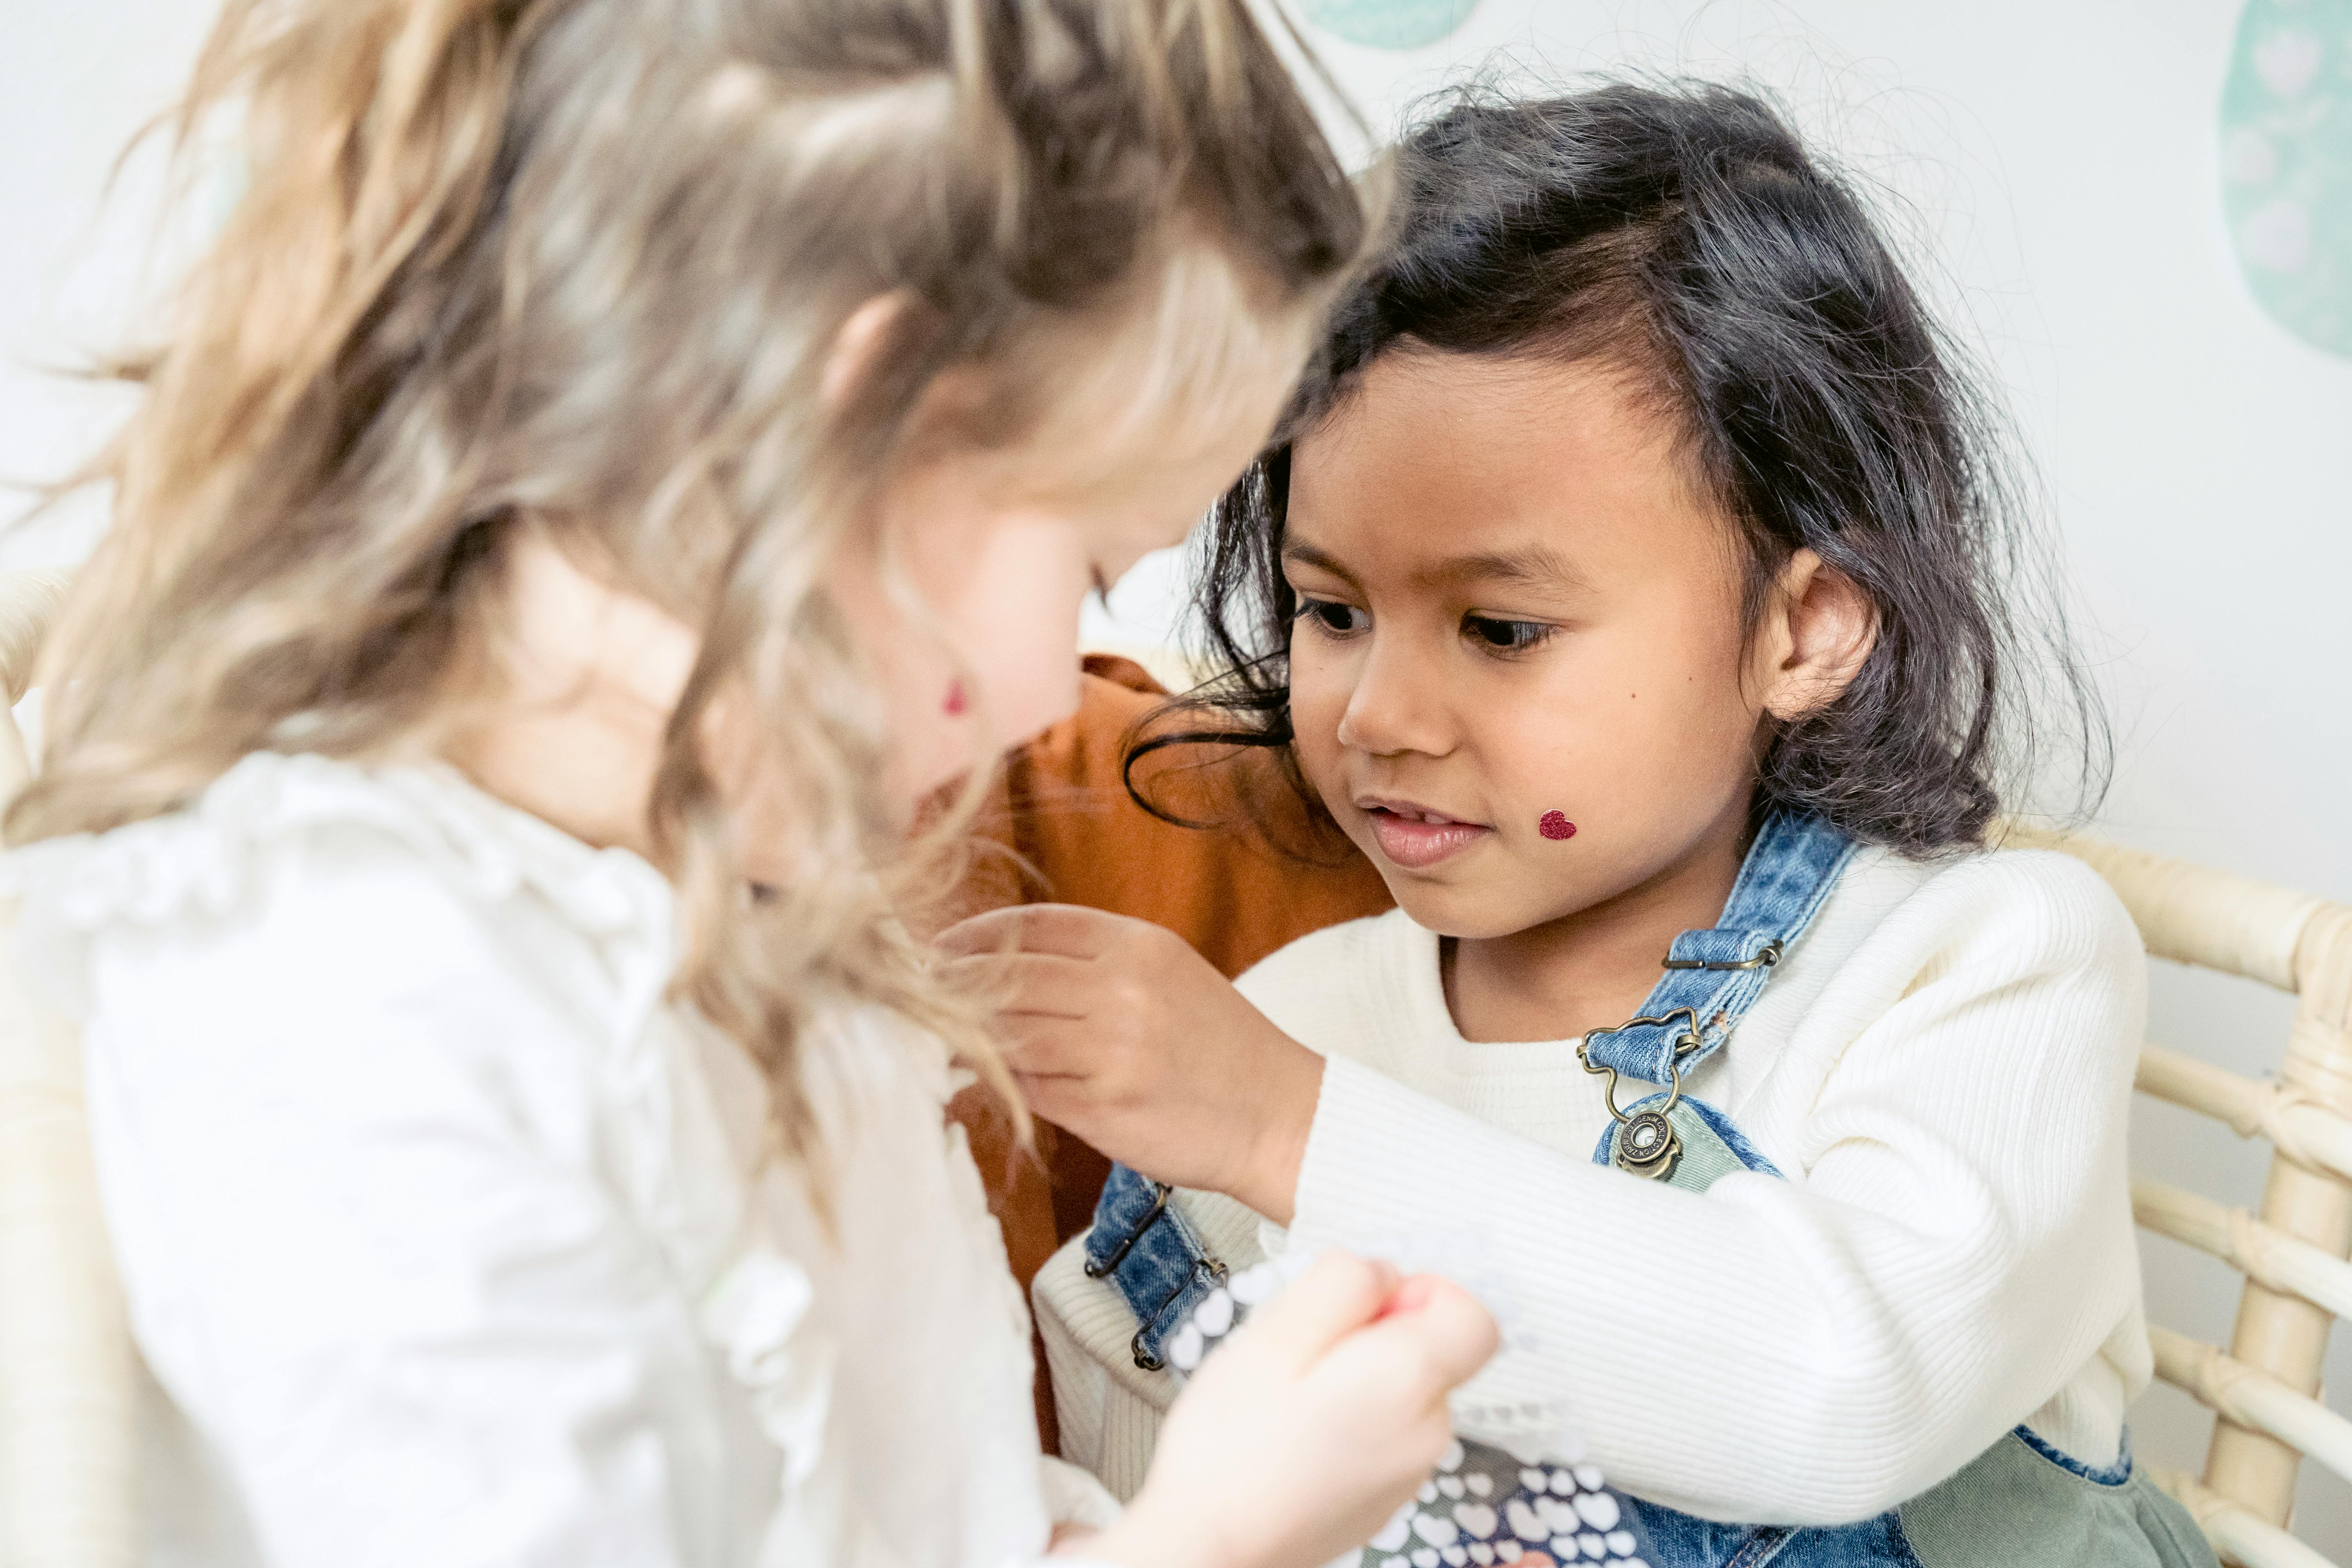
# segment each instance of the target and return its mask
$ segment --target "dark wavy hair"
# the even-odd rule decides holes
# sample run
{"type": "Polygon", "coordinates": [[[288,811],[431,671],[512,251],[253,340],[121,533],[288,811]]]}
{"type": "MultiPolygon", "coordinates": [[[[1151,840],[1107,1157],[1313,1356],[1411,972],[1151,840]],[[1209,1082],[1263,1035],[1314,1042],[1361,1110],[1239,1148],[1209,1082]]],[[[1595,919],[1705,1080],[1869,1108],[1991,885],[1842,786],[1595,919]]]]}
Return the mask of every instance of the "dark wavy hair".
{"type": "Polygon", "coordinates": [[[1755,814],[1783,806],[1820,815],[1858,839],[1923,858],[1979,846],[2001,805],[2000,780],[2030,772],[2038,731],[2070,717],[2085,805],[2103,792],[2110,744],[2095,697],[2071,652],[2054,576],[2029,526],[2003,422],[1851,188],[1812,155],[1773,106],[1718,84],[1615,85],[1525,102],[1457,94],[1397,151],[1397,219],[1389,246],[1336,309],[1323,354],[1273,444],[1219,503],[1204,532],[1192,605],[1217,677],[1150,717],[1129,742],[1127,785],[1145,810],[1183,822],[1136,766],[1153,753],[1188,746],[1275,748],[1290,786],[1313,802],[1290,751],[1286,654],[1296,604],[1280,570],[1291,442],[1342,405],[1366,366],[1396,349],[1562,361],[1607,359],[1633,373],[1680,424],[1683,456],[1746,544],[1745,616],[1752,628],[1778,571],[1806,547],[1866,593],[1878,617],[1875,650],[1839,699],[1778,727],[1761,758],[1755,814]]]}

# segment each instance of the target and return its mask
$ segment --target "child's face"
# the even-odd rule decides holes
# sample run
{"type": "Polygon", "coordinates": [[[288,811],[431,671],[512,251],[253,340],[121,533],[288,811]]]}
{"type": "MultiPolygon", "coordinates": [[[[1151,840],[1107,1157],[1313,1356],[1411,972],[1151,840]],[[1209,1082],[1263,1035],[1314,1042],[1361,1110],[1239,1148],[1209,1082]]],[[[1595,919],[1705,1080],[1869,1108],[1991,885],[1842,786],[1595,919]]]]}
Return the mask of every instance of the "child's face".
{"type": "Polygon", "coordinates": [[[1476,940],[1523,932],[1667,879],[1742,833],[1773,680],[1742,635],[1740,544],[1673,452],[1674,428],[1603,367],[1419,353],[1392,353],[1371,366],[1350,399],[1294,449],[1283,564],[1301,604],[1291,651],[1292,715],[1300,764],[1339,825],[1371,858],[1411,918],[1439,933],[1476,940]]]}
{"type": "Polygon", "coordinates": [[[1175,421],[1119,444],[1114,460],[1073,481],[1071,451],[1087,449],[1087,432],[1060,420],[1016,447],[940,457],[892,482],[883,499],[884,524],[913,605],[893,596],[873,562],[847,562],[834,581],[886,689],[895,753],[887,789],[902,812],[975,765],[1024,741],[1076,710],[1080,606],[1088,591],[1113,584],[1144,553],[1179,542],[1267,439],[1296,366],[1265,365],[1262,386],[1228,390],[1214,418],[1175,421]]]}

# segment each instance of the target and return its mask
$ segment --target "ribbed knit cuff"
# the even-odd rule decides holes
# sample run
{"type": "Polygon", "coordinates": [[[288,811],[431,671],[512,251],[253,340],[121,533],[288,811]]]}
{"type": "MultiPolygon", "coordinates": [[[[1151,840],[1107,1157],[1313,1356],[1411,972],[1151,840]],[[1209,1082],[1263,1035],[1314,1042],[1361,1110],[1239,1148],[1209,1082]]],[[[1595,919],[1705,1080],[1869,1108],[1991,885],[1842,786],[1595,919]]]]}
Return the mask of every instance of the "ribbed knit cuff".
{"type": "Polygon", "coordinates": [[[1467,1113],[1402,1085],[1378,1070],[1345,1058],[1328,1058],[1297,1189],[1290,1244],[1327,1245],[1379,1252],[1386,1242],[1458,1232],[1465,1203],[1475,1204],[1472,1173],[1456,1168],[1439,1152],[1460,1139],[1489,1146],[1495,1142],[1494,1129],[1467,1113]],[[1368,1216],[1378,1216],[1376,1230],[1368,1228],[1368,1216]]]}

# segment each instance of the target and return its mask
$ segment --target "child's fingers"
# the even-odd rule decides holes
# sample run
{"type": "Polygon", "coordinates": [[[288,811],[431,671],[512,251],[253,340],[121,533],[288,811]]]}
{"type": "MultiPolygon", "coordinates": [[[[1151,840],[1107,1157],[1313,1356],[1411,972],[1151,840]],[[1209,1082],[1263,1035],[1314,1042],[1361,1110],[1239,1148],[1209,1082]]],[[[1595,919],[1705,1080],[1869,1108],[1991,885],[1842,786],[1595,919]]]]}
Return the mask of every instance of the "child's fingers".
{"type": "Polygon", "coordinates": [[[1385,1318],[1402,1311],[1415,1310],[1428,1303],[1437,1287],[1444,1282],[1437,1275],[1419,1274],[1405,1279],[1382,1307],[1380,1316],[1385,1318]]]}
{"type": "Polygon", "coordinates": [[[1150,924],[1129,917],[1082,906],[1044,903],[1026,906],[1022,929],[1024,949],[1082,959],[1096,958],[1111,950],[1127,928],[1150,924]]]}
{"type": "Polygon", "coordinates": [[[1388,1264],[1334,1251],[1323,1252],[1298,1279],[1252,1316],[1247,1331],[1262,1350],[1270,1350],[1295,1366],[1307,1366],[1319,1359],[1337,1342],[1374,1320],[1400,1280],[1395,1269],[1388,1264]]]}
{"type": "Polygon", "coordinates": [[[1024,907],[1014,906],[983,912],[953,924],[932,939],[932,945],[940,952],[956,958],[1018,952],[1024,907]]]}
{"type": "Polygon", "coordinates": [[[1023,952],[1004,954],[990,953],[952,959],[944,968],[955,976],[971,978],[975,990],[999,997],[998,1012],[1006,1015],[1025,1015],[1075,1020],[1088,1016],[1094,974],[1086,961],[1053,954],[1023,952]]]}
{"type": "Polygon", "coordinates": [[[1057,954],[1075,959],[1095,958],[1111,947],[1127,918],[1077,906],[1036,903],[989,911],[956,923],[934,940],[940,950],[958,955],[1017,952],[1057,954]]]}
{"type": "Polygon", "coordinates": [[[1396,1383],[1418,1376],[1429,1384],[1421,1392],[1433,1403],[1475,1373],[1492,1357],[1500,1341],[1492,1315],[1469,1294],[1449,1281],[1432,1276],[1418,1276],[1401,1284],[1384,1299],[1377,1321],[1334,1349],[1328,1363],[1334,1375],[1348,1376],[1351,1368],[1383,1367],[1396,1383]]]}
{"type": "Polygon", "coordinates": [[[1092,1141],[1104,1135],[1096,1128],[1096,1101],[1089,1093],[1086,1080],[1071,1077],[1027,1075],[1015,1072],[1013,1081],[1033,1115],[1092,1141]]]}
{"type": "Polygon", "coordinates": [[[1087,1079],[1097,1058],[1082,1039],[1075,1037],[1067,1020],[1026,1016],[1003,1019],[1003,1058],[1010,1069],[1022,1076],[1068,1079],[1087,1079]]]}
{"type": "Polygon", "coordinates": [[[1083,1109],[1074,1095],[1075,1080],[1066,1078],[1030,1075],[1014,1070],[1012,1076],[1014,1084],[1030,1113],[1059,1127],[1066,1127],[1081,1117],[1083,1109]]]}
{"type": "Polygon", "coordinates": [[[1410,1329],[1429,1350],[1436,1371],[1451,1388],[1476,1373],[1493,1356],[1499,1344],[1499,1331],[1490,1312],[1465,1289],[1438,1276],[1420,1275],[1406,1279],[1382,1306],[1381,1328],[1410,1329]]]}

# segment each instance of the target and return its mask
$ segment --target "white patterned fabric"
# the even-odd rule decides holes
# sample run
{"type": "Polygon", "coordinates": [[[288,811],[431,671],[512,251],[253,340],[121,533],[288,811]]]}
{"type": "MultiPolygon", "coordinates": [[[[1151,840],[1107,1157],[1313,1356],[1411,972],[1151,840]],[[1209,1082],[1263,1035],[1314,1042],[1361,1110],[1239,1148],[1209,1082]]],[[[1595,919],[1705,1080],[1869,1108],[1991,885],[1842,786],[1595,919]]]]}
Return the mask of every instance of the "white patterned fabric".
{"type": "Polygon", "coordinates": [[[987,1565],[1039,1557],[1054,1516],[1097,1516],[1108,1500],[1069,1472],[1042,1479],[1031,1399],[1027,1322],[960,1130],[944,1121],[951,1071],[938,1043],[871,1011],[841,1010],[810,1044],[806,1084],[824,1136],[827,1216],[795,1163],[764,1156],[765,1084],[738,1048],[664,1000],[674,961],[670,890],[641,859],[584,847],[437,768],[367,770],[315,757],[256,754],[183,812],[103,835],[37,845],[2,860],[29,964],[82,1021],[99,1173],[140,1346],[160,1385],[148,1476],[157,1563],[326,1565],[987,1565]]]}

